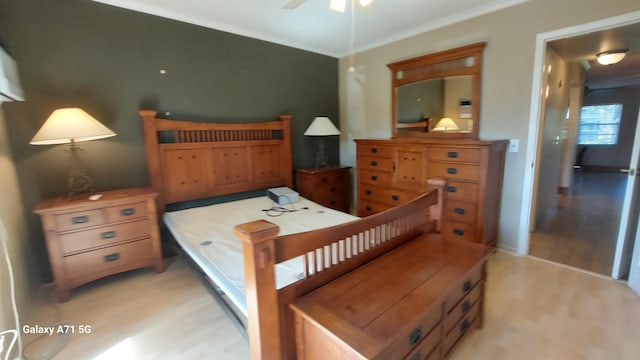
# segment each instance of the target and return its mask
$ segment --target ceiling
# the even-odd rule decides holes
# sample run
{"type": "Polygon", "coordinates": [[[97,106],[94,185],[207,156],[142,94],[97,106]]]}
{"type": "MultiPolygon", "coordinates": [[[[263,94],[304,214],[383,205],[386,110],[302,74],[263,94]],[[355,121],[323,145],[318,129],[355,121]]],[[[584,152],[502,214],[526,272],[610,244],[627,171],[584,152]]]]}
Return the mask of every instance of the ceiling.
{"type": "Polygon", "coordinates": [[[640,22],[619,27],[549,42],[548,45],[554,49],[557,54],[569,63],[585,61],[589,62],[590,68],[587,72],[586,86],[590,89],[598,89],[634,85],[640,85],[640,22]],[[627,55],[619,64],[601,65],[596,61],[596,54],[617,49],[630,49],[627,55]]]}
{"type": "Polygon", "coordinates": [[[524,0],[375,0],[368,7],[361,7],[358,1],[347,1],[355,4],[353,46],[351,40],[352,13],[348,5],[346,13],[339,13],[329,9],[329,0],[307,0],[294,10],[282,9],[287,0],[92,0],[98,2],[203,26],[335,57],[343,57],[352,52],[362,51],[464,20],[528,1],[524,0]]]}

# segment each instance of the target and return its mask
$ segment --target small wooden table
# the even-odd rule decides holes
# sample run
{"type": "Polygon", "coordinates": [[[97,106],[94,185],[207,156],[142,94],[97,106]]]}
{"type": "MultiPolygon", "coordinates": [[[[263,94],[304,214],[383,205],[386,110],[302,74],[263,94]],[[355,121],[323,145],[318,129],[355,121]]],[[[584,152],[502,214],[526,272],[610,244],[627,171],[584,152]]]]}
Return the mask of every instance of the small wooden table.
{"type": "Polygon", "coordinates": [[[296,189],[302,196],[321,205],[341,211],[345,212],[349,212],[350,208],[350,174],[349,176],[350,167],[339,167],[310,168],[302,168],[296,169],[296,189]]]}

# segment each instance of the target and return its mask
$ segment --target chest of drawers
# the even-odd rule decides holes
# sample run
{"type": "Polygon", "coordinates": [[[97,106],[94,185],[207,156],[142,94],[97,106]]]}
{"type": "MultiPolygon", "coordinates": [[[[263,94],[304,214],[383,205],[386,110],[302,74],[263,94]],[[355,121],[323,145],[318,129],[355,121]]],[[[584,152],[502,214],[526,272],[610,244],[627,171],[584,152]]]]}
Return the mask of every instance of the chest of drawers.
{"type": "Polygon", "coordinates": [[[410,140],[406,139],[372,140],[357,140],[357,173],[358,201],[357,208],[359,216],[367,216],[406,202],[429,190],[427,183],[427,178],[441,178],[447,181],[443,209],[442,234],[448,239],[459,239],[495,245],[498,227],[505,152],[507,141],[449,140],[410,140]]]}
{"type": "Polygon", "coordinates": [[[349,176],[350,167],[328,167],[322,168],[305,169],[305,168],[296,169],[296,187],[299,193],[304,197],[321,205],[341,211],[348,212],[350,207],[349,201],[350,197],[350,174],[349,176]]]}
{"type": "Polygon", "coordinates": [[[323,286],[292,303],[295,320],[297,359],[446,359],[470,330],[482,325],[486,260],[491,251],[489,246],[461,241],[443,241],[440,236],[424,235],[387,254],[323,286]]]}
{"type": "Polygon", "coordinates": [[[103,198],[93,201],[86,198],[71,200],[61,197],[46,200],[37,205],[35,212],[41,216],[49,259],[56,289],[56,293],[60,301],[65,301],[69,298],[71,289],[91,281],[116,273],[152,265],[157,273],[164,270],[162,258],[155,203],[157,194],[150,189],[125,189],[101,193],[103,198]]]}

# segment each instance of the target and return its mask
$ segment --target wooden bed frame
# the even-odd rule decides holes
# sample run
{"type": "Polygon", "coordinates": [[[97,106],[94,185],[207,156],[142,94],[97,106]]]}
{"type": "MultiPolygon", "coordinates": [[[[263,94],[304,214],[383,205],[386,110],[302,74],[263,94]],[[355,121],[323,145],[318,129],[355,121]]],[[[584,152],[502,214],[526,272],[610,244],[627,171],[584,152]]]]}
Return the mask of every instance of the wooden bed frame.
{"type": "MultiPolygon", "coordinates": [[[[427,232],[436,232],[439,228],[444,180],[429,180],[433,191],[406,204],[368,217],[328,228],[297,234],[278,236],[279,228],[268,221],[260,220],[235,226],[235,231],[243,243],[243,247],[248,318],[248,333],[252,359],[293,359],[296,355],[293,314],[289,306],[296,299],[427,232]],[[301,256],[305,261],[302,279],[277,291],[274,276],[275,264],[301,256]]],[[[281,115],[278,121],[238,124],[204,123],[158,119],[155,111],[143,110],[139,112],[143,123],[146,156],[151,185],[159,194],[159,208],[162,213],[165,204],[212,196],[277,186],[292,186],[291,134],[290,129],[291,116],[281,115]]]]}

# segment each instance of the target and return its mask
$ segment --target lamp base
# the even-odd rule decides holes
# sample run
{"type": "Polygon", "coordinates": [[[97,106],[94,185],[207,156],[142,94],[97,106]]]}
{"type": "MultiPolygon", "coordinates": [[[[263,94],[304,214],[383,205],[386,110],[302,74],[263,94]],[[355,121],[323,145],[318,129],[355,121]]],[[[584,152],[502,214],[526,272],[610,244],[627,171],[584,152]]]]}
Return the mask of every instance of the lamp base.
{"type": "Polygon", "coordinates": [[[319,139],[318,151],[316,157],[316,168],[327,167],[328,165],[328,156],[325,150],[325,146],[324,139],[319,139]]]}
{"type": "Polygon", "coordinates": [[[69,192],[67,195],[68,198],[76,198],[81,195],[90,194],[96,193],[95,191],[92,180],[85,169],[76,169],[74,170],[70,170],[67,185],[69,192]]]}

